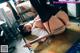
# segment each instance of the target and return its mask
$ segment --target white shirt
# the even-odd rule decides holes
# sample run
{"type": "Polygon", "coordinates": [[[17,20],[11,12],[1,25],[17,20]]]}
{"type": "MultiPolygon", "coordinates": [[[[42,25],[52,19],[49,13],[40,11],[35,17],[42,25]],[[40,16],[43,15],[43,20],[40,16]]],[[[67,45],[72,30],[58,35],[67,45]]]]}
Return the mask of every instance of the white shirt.
{"type": "Polygon", "coordinates": [[[39,37],[43,36],[48,35],[48,32],[45,30],[38,28],[32,28],[32,30],[31,34],[34,35],[38,36],[39,37]]]}

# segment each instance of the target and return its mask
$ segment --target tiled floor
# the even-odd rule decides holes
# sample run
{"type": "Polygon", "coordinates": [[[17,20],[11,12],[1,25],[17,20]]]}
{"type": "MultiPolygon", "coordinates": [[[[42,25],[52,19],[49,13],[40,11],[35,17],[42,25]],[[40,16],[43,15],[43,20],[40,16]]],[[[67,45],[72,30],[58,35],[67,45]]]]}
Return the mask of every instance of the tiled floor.
{"type": "Polygon", "coordinates": [[[26,47],[24,47],[25,43],[23,39],[19,40],[13,44],[17,45],[16,46],[14,52],[11,53],[34,53],[34,52],[30,50],[26,47]]]}

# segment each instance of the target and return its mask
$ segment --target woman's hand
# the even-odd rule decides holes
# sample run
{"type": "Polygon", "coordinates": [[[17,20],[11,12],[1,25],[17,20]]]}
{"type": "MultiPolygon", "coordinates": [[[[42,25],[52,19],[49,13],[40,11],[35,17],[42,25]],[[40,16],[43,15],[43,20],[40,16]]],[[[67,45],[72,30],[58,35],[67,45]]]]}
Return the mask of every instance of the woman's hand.
{"type": "Polygon", "coordinates": [[[31,46],[30,42],[29,42],[25,44],[24,47],[31,47],[31,46]]]}

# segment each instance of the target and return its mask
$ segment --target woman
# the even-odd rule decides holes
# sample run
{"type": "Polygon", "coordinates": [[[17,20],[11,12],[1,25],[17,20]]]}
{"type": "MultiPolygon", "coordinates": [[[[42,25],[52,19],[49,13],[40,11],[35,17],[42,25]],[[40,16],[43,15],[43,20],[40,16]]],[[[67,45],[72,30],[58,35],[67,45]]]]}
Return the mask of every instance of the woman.
{"type": "MultiPolygon", "coordinates": [[[[49,36],[48,35],[50,36],[48,31],[47,29],[51,30],[50,31],[50,34],[56,35],[61,33],[64,32],[69,23],[69,19],[67,15],[67,13],[66,15],[64,11],[60,11],[55,15],[57,16],[53,16],[48,20],[50,21],[46,21],[50,24],[48,25],[47,24],[44,26],[39,16],[36,17],[33,22],[32,22],[25,24],[23,29],[27,32],[25,33],[30,32],[31,32],[32,35],[35,35],[39,37],[34,40],[29,43],[33,42],[33,43],[39,40],[42,40],[43,42],[47,39],[46,38],[45,36],[49,36]],[[47,26],[51,27],[49,29],[47,26]],[[48,28],[45,28],[45,26],[46,26],[48,28]],[[45,38],[43,38],[44,36],[45,38]]],[[[27,46],[27,45],[28,44],[24,45],[27,46]]]]}
{"type": "MultiPolygon", "coordinates": [[[[67,14],[64,11],[61,10],[61,11],[59,11],[60,10],[60,7],[58,7],[58,5],[56,5],[57,7],[54,6],[51,6],[47,4],[47,0],[30,0],[31,1],[31,3],[35,9],[38,13],[39,14],[42,23],[45,29],[48,32],[48,34],[58,34],[64,32],[65,29],[68,24],[69,20],[67,14]],[[55,15],[53,16],[53,15],[55,15]],[[59,11],[59,12],[58,11],[59,11]],[[58,12],[58,13],[57,13],[58,12]],[[62,16],[61,15],[62,15],[62,16]]],[[[41,37],[47,36],[47,35],[41,36],[40,38],[38,38],[32,41],[32,42],[35,42],[35,40],[39,40],[41,37]]],[[[27,44],[25,46],[27,46],[27,44]]]]}

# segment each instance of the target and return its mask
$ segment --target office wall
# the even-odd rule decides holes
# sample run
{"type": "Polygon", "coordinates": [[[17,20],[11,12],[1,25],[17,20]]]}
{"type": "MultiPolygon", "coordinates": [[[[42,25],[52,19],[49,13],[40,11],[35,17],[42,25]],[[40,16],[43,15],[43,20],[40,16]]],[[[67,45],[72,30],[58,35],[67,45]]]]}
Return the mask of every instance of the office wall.
{"type": "Polygon", "coordinates": [[[68,14],[71,16],[76,17],[76,4],[68,3],[67,6],[68,10],[68,14]]]}

